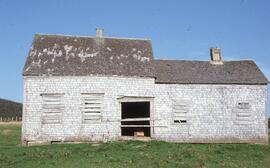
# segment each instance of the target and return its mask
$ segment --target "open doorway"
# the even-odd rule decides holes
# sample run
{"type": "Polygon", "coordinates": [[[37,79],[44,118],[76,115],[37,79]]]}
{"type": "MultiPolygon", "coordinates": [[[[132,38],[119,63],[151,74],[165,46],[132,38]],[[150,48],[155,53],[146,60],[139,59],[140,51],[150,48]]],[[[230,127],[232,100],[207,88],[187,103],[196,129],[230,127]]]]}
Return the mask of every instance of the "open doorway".
{"type": "Polygon", "coordinates": [[[144,102],[121,102],[121,135],[124,136],[147,137],[151,137],[150,128],[150,104],[149,100],[144,102]]]}

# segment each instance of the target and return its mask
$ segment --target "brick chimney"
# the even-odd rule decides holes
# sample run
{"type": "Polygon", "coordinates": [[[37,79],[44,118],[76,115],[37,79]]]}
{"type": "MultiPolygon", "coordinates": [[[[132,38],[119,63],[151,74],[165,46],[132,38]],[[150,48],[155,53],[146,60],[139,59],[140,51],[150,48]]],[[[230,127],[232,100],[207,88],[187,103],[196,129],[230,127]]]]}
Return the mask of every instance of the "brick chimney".
{"type": "Polygon", "coordinates": [[[221,48],[210,48],[211,61],[209,62],[212,64],[223,64],[221,54],[221,48]]]}
{"type": "Polygon", "coordinates": [[[96,28],[96,37],[101,37],[99,38],[103,37],[103,35],[104,29],[100,28],[96,28]]]}

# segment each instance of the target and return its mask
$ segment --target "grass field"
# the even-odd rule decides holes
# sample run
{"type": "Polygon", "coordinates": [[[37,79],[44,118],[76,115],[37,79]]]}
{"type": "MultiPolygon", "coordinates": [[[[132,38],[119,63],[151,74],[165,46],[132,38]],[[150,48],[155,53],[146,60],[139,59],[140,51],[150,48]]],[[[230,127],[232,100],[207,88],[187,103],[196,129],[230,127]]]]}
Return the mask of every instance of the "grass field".
{"type": "Polygon", "coordinates": [[[248,167],[253,168],[257,167],[261,168],[266,167],[270,167],[270,147],[261,145],[237,144],[178,144],[155,141],[147,142],[130,141],[122,142],[112,142],[103,144],[96,146],[89,144],[68,144],[41,146],[29,147],[20,147],[20,125],[16,124],[0,124],[0,168],[17,167],[21,168],[36,167],[72,167],[79,168],[88,167],[92,168],[99,167],[106,167],[110,168],[117,167],[144,167],[142,168],[153,167],[155,168],[160,167],[211,167],[215,168],[222,167],[248,167]]]}

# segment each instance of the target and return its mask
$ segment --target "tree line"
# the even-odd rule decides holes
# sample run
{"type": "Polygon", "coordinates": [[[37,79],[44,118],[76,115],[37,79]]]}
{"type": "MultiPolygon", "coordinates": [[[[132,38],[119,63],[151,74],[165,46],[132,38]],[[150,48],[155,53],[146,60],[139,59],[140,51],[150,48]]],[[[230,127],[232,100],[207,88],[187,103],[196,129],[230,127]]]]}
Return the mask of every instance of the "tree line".
{"type": "Polygon", "coordinates": [[[5,119],[10,118],[14,118],[14,121],[17,117],[17,119],[22,117],[22,104],[17,102],[12,101],[3,99],[0,99],[0,118],[5,119]]]}

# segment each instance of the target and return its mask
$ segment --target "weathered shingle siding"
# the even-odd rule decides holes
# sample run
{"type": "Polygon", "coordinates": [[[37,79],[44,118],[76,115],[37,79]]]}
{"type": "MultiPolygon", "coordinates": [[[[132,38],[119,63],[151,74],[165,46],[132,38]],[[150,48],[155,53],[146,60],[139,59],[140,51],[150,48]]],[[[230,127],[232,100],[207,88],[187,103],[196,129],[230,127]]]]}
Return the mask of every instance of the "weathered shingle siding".
{"type": "Polygon", "coordinates": [[[26,76],[24,79],[24,97],[23,128],[22,137],[24,141],[75,141],[88,140],[101,141],[118,139],[121,134],[120,129],[120,121],[121,117],[120,104],[117,98],[124,96],[132,96],[153,97],[153,101],[154,109],[151,116],[155,123],[154,133],[152,136],[155,139],[180,142],[238,142],[267,143],[268,139],[266,111],[267,88],[266,85],[219,85],[165,84],[155,84],[155,80],[151,78],[122,77],[72,76],[59,77],[55,76],[51,77],[32,77],[26,76]],[[41,125],[41,117],[42,101],[40,93],[63,93],[64,104],[63,119],[61,124],[41,125]],[[93,124],[82,124],[81,103],[81,93],[105,93],[104,98],[104,109],[102,122],[98,122],[93,124]],[[174,124],[172,116],[172,100],[176,97],[187,100],[189,107],[187,115],[187,123],[179,124],[174,124]],[[246,125],[237,125],[234,109],[238,101],[247,101],[251,104],[252,122],[246,125]]]}
{"type": "Polygon", "coordinates": [[[157,84],[155,89],[157,97],[155,99],[155,112],[159,119],[165,118],[159,122],[162,125],[167,125],[168,127],[164,127],[156,128],[155,130],[157,138],[169,141],[190,142],[211,142],[215,143],[222,142],[240,142],[263,143],[267,143],[268,139],[267,116],[266,108],[267,94],[267,89],[266,85],[195,85],[189,84],[185,85],[179,84],[157,84]],[[172,118],[172,98],[177,98],[187,100],[189,109],[187,115],[187,123],[180,124],[174,124],[172,118]],[[251,106],[251,121],[249,124],[241,125],[237,124],[236,112],[237,102],[249,102],[251,106]]]}
{"type": "Polygon", "coordinates": [[[148,96],[152,95],[152,89],[154,86],[154,79],[150,78],[135,78],[113,77],[25,77],[25,94],[23,118],[23,137],[27,140],[53,141],[63,140],[67,141],[82,140],[97,140],[95,141],[117,138],[120,134],[120,119],[121,115],[120,108],[120,104],[116,99],[124,95],[135,96],[148,96]],[[64,104],[65,108],[63,112],[63,120],[62,124],[50,125],[41,125],[41,118],[42,100],[40,94],[43,93],[64,93],[64,104]],[[104,111],[102,111],[102,122],[97,122],[93,124],[82,124],[81,101],[81,93],[104,93],[104,111]]]}

